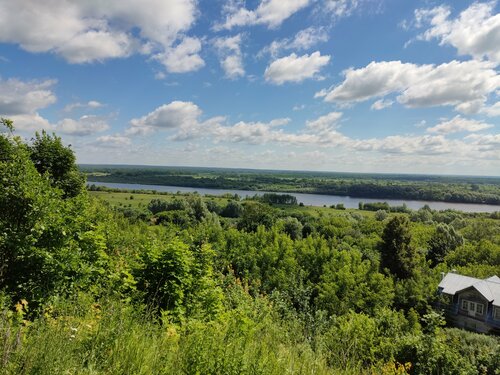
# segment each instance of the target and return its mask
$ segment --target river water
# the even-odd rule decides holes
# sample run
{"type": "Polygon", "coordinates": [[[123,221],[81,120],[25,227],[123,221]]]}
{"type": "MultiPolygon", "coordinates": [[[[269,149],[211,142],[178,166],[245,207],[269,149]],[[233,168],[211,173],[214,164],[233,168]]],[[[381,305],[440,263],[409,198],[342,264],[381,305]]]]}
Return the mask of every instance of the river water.
{"type": "MultiPolygon", "coordinates": [[[[466,212],[490,212],[500,211],[500,206],[496,205],[442,202],[432,201],[404,200],[388,199],[358,198],[343,196],[315,194],[291,193],[286,193],[296,197],[298,202],[302,202],[305,206],[327,206],[343,204],[345,208],[358,208],[359,202],[369,203],[374,202],[386,202],[391,206],[399,206],[406,204],[409,209],[417,210],[425,205],[435,210],[444,210],[449,209],[458,210],[466,212]]],[[[153,185],[118,183],[88,181],[89,185],[103,186],[111,188],[135,190],[155,190],[159,192],[166,192],[177,193],[175,192],[188,193],[197,192],[202,195],[212,195],[237,194],[242,198],[265,194],[267,191],[256,191],[225,189],[197,188],[173,186],[153,185]]]]}

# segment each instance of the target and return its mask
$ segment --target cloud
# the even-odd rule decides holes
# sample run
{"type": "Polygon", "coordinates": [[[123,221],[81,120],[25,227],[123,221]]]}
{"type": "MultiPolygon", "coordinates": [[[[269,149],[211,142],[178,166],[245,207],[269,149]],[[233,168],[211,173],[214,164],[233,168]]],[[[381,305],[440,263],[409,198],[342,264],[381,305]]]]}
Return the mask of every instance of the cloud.
{"type": "Polygon", "coordinates": [[[310,120],[306,121],[306,128],[311,131],[317,133],[322,133],[329,132],[333,130],[338,127],[338,123],[342,116],[342,112],[331,112],[314,120],[310,120]]]}
{"type": "Polygon", "coordinates": [[[490,106],[486,106],[482,108],[480,112],[485,114],[490,117],[493,117],[500,116],[500,101],[497,101],[497,102],[490,106]]]}
{"type": "MultiPolygon", "coordinates": [[[[182,50],[171,47],[175,41],[182,38],[183,34],[189,30],[195,21],[197,10],[195,0],[133,0],[81,1],[51,0],[49,4],[35,0],[12,1],[2,0],[0,4],[0,42],[13,43],[18,45],[24,50],[35,53],[46,52],[57,54],[70,63],[87,63],[103,61],[109,59],[126,57],[136,53],[151,55],[164,54],[169,55],[176,54],[177,61],[182,50]]],[[[197,58],[190,56],[190,66],[199,67],[200,62],[192,63],[197,58]]],[[[171,65],[165,64],[167,68],[171,65]]]]}
{"type": "Polygon", "coordinates": [[[483,150],[491,150],[496,151],[496,155],[498,160],[500,158],[500,154],[498,151],[500,148],[500,134],[472,134],[465,137],[466,140],[470,140],[473,144],[477,146],[483,150]]]}
{"type": "Polygon", "coordinates": [[[292,49],[306,50],[314,46],[319,43],[328,41],[328,34],[325,28],[321,27],[310,27],[303,30],[299,31],[291,42],[285,48],[292,49]]]}
{"type": "Polygon", "coordinates": [[[220,63],[225,73],[225,76],[230,79],[235,79],[244,76],[245,72],[243,64],[243,59],[240,45],[242,41],[241,33],[232,37],[220,38],[215,39],[213,43],[218,52],[220,63]]]}
{"type": "Polygon", "coordinates": [[[375,97],[384,96],[392,92],[403,90],[418,79],[419,74],[428,69],[419,67],[413,64],[405,63],[398,61],[380,62],[372,62],[364,68],[356,69],[350,68],[343,72],[345,79],[341,84],[329,90],[325,90],[317,93],[317,96],[324,96],[326,102],[360,102],[375,97]]]}
{"type": "Polygon", "coordinates": [[[127,134],[131,135],[138,134],[146,134],[155,130],[156,129],[168,129],[186,127],[192,127],[198,124],[198,118],[202,112],[197,105],[191,102],[175,101],[162,105],[143,117],[130,120],[131,127],[127,130],[127,134]]]}
{"type": "Polygon", "coordinates": [[[454,19],[450,19],[451,11],[449,7],[444,5],[430,9],[419,9],[415,11],[415,19],[417,27],[430,26],[426,31],[417,36],[417,39],[428,41],[435,39],[439,40],[440,45],[450,45],[456,48],[459,54],[464,55],[470,55],[477,59],[481,59],[486,58],[499,64],[500,61],[500,14],[495,12],[496,1],[482,3],[476,2],[460,13],[458,17],[454,19]]]}
{"type": "MultiPolygon", "coordinates": [[[[429,135],[419,136],[408,136],[394,135],[383,138],[368,140],[358,141],[357,145],[369,147],[366,150],[372,150],[384,153],[392,154],[413,155],[433,155],[448,154],[459,151],[462,149],[463,142],[449,140],[440,135],[434,136],[429,135]]],[[[354,146],[355,149],[362,150],[362,148],[357,148],[355,143],[354,146]]]]}
{"type": "Polygon", "coordinates": [[[71,41],[56,49],[57,53],[61,54],[69,63],[80,64],[96,61],[101,62],[107,59],[128,57],[135,52],[133,51],[137,48],[138,42],[129,35],[122,32],[111,32],[103,30],[101,31],[88,30],[87,32],[72,37],[71,41]]]}
{"type": "Polygon", "coordinates": [[[286,82],[302,82],[303,80],[318,77],[317,75],[322,68],[330,62],[330,55],[321,56],[320,52],[316,51],[310,55],[306,54],[302,56],[298,56],[294,53],[288,56],[273,61],[266,69],[264,74],[266,81],[270,82],[274,84],[280,85],[286,82]]]}
{"type": "Polygon", "coordinates": [[[245,143],[255,145],[266,144],[272,142],[293,142],[298,139],[295,135],[286,133],[281,129],[276,129],[277,124],[260,122],[249,122],[241,121],[233,125],[225,126],[218,124],[208,130],[212,138],[217,142],[245,143]]]}
{"type": "Polygon", "coordinates": [[[480,121],[469,119],[464,118],[457,114],[453,119],[441,122],[433,127],[427,128],[427,132],[433,133],[437,133],[446,134],[460,132],[475,132],[487,129],[494,126],[480,121]]]}
{"type": "Polygon", "coordinates": [[[6,80],[0,80],[0,114],[4,116],[8,116],[24,114],[35,114],[38,110],[46,107],[56,102],[57,99],[51,88],[56,84],[56,80],[30,81],[23,81],[14,78],[6,80]]]}
{"type": "Polygon", "coordinates": [[[300,10],[306,7],[310,4],[311,0],[262,0],[255,10],[249,10],[245,8],[241,1],[229,0],[224,9],[226,20],[221,24],[216,24],[214,28],[217,30],[227,29],[228,30],[238,26],[257,25],[259,24],[268,26],[270,28],[275,28],[281,25],[282,22],[300,10]]]}
{"type": "Polygon", "coordinates": [[[9,118],[14,121],[15,129],[29,131],[46,129],[51,131],[52,125],[38,113],[39,110],[47,107],[55,103],[57,99],[52,89],[56,82],[55,80],[29,81],[24,81],[14,78],[6,80],[0,80],[0,116],[9,118]]]}
{"type": "MultiPolygon", "coordinates": [[[[451,121],[454,125],[447,125],[445,120],[434,130],[427,130],[432,134],[416,135],[394,135],[378,138],[353,138],[342,134],[339,130],[343,114],[339,112],[333,112],[305,121],[304,126],[297,131],[286,128],[291,120],[287,118],[278,118],[267,122],[261,121],[240,121],[230,124],[224,116],[218,116],[201,121],[202,111],[195,103],[178,101],[161,106],[146,116],[132,121],[132,128],[140,129],[145,126],[155,130],[164,129],[171,132],[167,139],[174,141],[186,141],[203,140],[217,144],[228,144],[261,145],[272,144],[281,147],[294,147],[293,150],[309,149],[324,152],[334,149],[347,155],[354,155],[364,162],[372,159],[360,155],[367,152],[371,157],[384,158],[396,157],[400,166],[404,159],[407,166],[412,165],[418,160],[429,156],[429,163],[438,160],[455,165],[467,161],[476,160],[500,160],[500,153],[497,152],[500,136],[491,134],[473,134],[461,139],[451,139],[446,136],[457,131],[475,131],[488,129],[490,125],[478,121],[462,119],[459,115],[451,121]],[[160,119],[164,116],[168,119],[168,123],[160,119]],[[176,117],[177,121],[171,121],[172,117],[176,117]]],[[[387,163],[393,162],[386,159],[387,163]]]]}
{"type": "Polygon", "coordinates": [[[104,104],[94,100],[92,100],[85,103],[78,102],[69,104],[64,107],[62,111],[65,112],[71,112],[76,109],[82,108],[89,109],[95,109],[100,108],[104,106],[104,104]]]}
{"type": "Polygon", "coordinates": [[[55,130],[59,133],[77,136],[87,136],[96,133],[105,131],[109,129],[109,125],[107,123],[103,118],[98,116],[85,115],[76,120],[68,118],[62,120],[57,123],[55,130]]]}
{"type": "Polygon", "coordinates": [[[373,110],[382,110],[382,109],[390,107],[394,102],[391,100],[387,100],[379,99],[372,104],[370,108],[373,110]]]}
{"type": "Polygon", "coordinates": [[[107,147],[118,148],[123,147],[131,145],[132,141],[128,137],[116,134],[117,135],[106,135],[98,137],[95,141],[90,144],[100,147],[109,148],[107,147]]]}
{"type": "Polygon", "coordinates": [[[162,63],[170,73],[184,73],[198,70],[204,66],[205,64],[204,60],[198,55],[201,50],[201,41],[197,38],[185,37],[178,45],[172,48],[167,48],[165,52],[155,55],[154,58],[162,63]]]}
{"type": "Polygon", "coordinates": [[[225,142],[236,143],[243,143],[255,145],[261,145],[271,143],[275,143],[291,145],[339,145],[348,139],[335,130],[342,115],[340,112],[332,112],[313,120],[307,121],[305,129],[301,132],[297,133],[286,132],[282,127],[287,125],[291,120],[288,118],[279,118],[266,122],[259,121],[253,122],[240,121],[234,124],[226,124],[226,117],[213,117],[203,122],[195,121],[189,121],[172,136],[168,139],[175,141],[184,141],[199,138],[211,139],[215,143],[225,142]]]}
{"type": "Polygon", "coordinates": [[[324,101],[342,104],[349,104],[387,95],[394,92],[399,93],[397,101],[409,108],[440,106],[454,106],[455,110],[465,113],[475,113],[479,111],[487,99],[488,95],[495,92],[500,86],[500,77],[490,62],[472,60],[463,62],[453,61],[439,65],[419,65],[397,61],[372,62],[365,67],[357,69],[350,68],[344,72],[344,81],[340,84],[327,90],[321,90],[314,97],[324,97],[324,101]]]}
{"type": "Polygon", "coordinates": [[[27,131],[36,131],[45,130],[50,131],[54,130],[53,125],[46,119],[42,117],[39,113],[35,112],[36,113],[29,113],[13,115],[7,117],[14,122],[14,126],[16,130],[27,131]]]}
{"type": "Polygon", "coordinates": [[[288,38],[273,41],[271,44],[265,47],[258,53],[258,57],[262,57],[263,55],[268,54],[274,58],[278,57],[281,51],[286,50],[307,50],[320,43],[328,41],[328,33],[324,27],[309,27],[298,32],[292,39],[288,38]]]}
{"type": "MultiPolygon", "coordinates": [[[[41,130],[56,131],[59,133],[78,136],[84,136],[107,130],[109,126],[104,118],[97,116],[85,115],[76,120],[70,118],[66,118],[56,123],[51,123],[46,119],[40,115],[38,111],[47,107],[55,103],[57,99],[53,91],[53,86],[56,84],[56,80],[30,81],[22,81],[14,78],[6,80],[0,80],[0,116],[7,117],[13,120],[15,128],[22,131],[37,131],[41,130]]],[[[69,112],[77,108],[81,108],[92,109],[104,106],[99,101],[92,100],[85,103],[73,103],[66,106],[62,111],[69,112]]]]}
{"type": "Polygon", "coordinates": [[[325,0],[323,4],[321,9],[325,12],[332,15],[336,18],[340,18],[349,16],[357,9],[361,2],[360,0],[325,0]]]}

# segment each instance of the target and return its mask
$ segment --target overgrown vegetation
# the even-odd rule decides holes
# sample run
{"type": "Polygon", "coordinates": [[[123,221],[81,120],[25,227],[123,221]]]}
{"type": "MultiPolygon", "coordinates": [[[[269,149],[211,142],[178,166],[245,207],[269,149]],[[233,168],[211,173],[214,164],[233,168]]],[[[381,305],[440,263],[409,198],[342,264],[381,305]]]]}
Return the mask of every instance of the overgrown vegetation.
{"type": "Polygon", "coordinates": [[[74,167],[73,153],[55,135],[41,134],[27,144],[9,132],[0,136],[0,374],[408,374],[499,374],[500,365],[500,339],[445,327],[442,315],[432,309],[441,272],[453,269],[478,278],[500,273],[500,215],[469,214],[453,211],[436,212],[427,208],[408,212],[366,211],[304,207],[291,203],[288,197],[271,196],[272,202],[241,200],[238,196],[206,197],[195,195],[149,195],[136,192],[87,192],[74,167]]]}

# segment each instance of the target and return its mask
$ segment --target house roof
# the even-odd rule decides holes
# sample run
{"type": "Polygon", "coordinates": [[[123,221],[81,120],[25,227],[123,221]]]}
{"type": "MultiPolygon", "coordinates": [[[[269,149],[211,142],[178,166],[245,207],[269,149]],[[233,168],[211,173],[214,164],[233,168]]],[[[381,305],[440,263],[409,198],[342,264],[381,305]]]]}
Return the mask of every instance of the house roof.
{"type": "Polygon", "coordinates": [[[500,283],[500,278],[498,276],[494,275],[495,276],[491,276],[491,277],[486,279],[486,281],[490,281],[498,283],[500,283]]]}
{"type": "Polygon", "coordinates": [[[471,287],[477,290],[483,297],[494,305],[500,307],[500,278],[497,276],[493,276],[483,280],[453,273],[447,273],[441,281],[438,287],[440,292],[451,295],[455,295],[455,294],[471,287]]]}

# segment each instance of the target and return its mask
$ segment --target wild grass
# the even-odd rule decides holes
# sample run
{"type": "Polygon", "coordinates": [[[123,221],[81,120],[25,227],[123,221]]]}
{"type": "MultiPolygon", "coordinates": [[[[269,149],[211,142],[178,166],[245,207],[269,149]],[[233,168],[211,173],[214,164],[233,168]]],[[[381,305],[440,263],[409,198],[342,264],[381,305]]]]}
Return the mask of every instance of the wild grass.
{"type": "Polygon", "coordinates": [[[108,301],[101,304],[88,304],[84,309],[81,303],[67,304],[49,308],[43,316],[28,324],[4,312],[0,319],[0,374],[37,374],[42,375],[65,374],[105,374],[109,375],[138,374],[319,374],[340,373],[329,368],[324,358],[313,351],[307,342],[299,340],[270,319],[263,317],[261,321],[255,321],[237,312],[231,312],[216,321],[208,322],[193,321],[178,325],[156,319],[125,304],[117,301],[108,301]]]}

